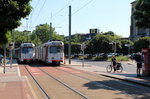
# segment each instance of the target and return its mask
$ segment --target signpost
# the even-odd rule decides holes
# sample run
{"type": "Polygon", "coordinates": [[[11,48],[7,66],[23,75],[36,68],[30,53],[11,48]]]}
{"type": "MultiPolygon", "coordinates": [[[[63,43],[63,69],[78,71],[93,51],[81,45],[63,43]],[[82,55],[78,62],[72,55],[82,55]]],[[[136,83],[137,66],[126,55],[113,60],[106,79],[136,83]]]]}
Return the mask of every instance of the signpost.
{"type": "Polygon", "coordinates": [[[12,68],[12,51],[14,48],[14,42],[13,42],[9,44],[10,56],[10,68],[12,68]]]}
{"type": "Polygon", "coordinates": [[[125,44],[126,47],[128,47],[128,54],[130,54],[130,44],[125,44]]]}
{"type": "Polygon", "coordinates": [[[83,56],[82,67],[84,67],[84,49],[86,48],[86,44],[83,42],[81,45],[81,49],[83,53],[83,56]]]}

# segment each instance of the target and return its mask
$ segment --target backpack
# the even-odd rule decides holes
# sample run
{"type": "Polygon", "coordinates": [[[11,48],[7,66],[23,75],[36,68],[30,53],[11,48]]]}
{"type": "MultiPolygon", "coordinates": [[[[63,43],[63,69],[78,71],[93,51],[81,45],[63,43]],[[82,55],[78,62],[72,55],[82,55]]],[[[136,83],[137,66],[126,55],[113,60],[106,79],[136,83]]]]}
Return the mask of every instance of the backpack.
{"type": "Polygon", "coordinates": [[[137,54],[135,56],[135,60],[139,62],[142,61],[141,55],[137,54]]]}

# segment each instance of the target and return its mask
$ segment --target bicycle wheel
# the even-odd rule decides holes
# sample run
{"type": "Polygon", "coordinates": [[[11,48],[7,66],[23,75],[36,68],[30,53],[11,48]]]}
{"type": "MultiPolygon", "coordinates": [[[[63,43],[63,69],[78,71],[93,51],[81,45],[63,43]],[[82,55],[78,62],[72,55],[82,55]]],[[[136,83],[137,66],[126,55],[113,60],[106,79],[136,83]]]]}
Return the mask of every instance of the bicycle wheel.
{"type": "Polygon", "coordinates": [[[117,69],[117,72],[122,72],[123,71],[123,67],[121,66],[120,65],[117,69]]]}
{"type": "Polygon", "coordinates": [[[106,68],[106,71],[110,73],[112,70],[112,65],[108,65],[106,68]]]}

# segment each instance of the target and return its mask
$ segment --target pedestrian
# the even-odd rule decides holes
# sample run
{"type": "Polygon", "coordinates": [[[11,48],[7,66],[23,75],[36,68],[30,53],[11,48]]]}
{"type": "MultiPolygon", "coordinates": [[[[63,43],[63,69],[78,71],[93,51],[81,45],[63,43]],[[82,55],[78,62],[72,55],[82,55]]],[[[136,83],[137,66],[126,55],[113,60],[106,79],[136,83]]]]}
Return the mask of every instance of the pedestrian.
{"type": "Polygon", "coordinates": [[[115,73],[116,69],[116,66],[117,62],[116,61],[116,57],[114,56],[112,56],[112,62],[114,70],[115,73]]]}
{"type": "Polygon", "coordinates": [[[141,74],[142,64],[144,61],[143,55],[139,52],[135,54],[135,60],[137,64],[137,70],[136,70],[138,78],[139,77],[141,77],[141,74]]]}
{"type": "Polygon", "coordinates": [[[0,54],[0,67],[3,63],[3,55],[0,54]]]}

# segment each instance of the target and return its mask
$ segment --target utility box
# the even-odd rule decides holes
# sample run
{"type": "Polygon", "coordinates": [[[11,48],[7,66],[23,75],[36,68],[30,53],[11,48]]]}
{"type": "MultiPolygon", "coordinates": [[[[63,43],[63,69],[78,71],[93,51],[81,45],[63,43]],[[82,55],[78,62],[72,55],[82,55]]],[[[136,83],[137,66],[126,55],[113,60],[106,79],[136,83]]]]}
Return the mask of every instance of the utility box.
{"type": "Polygon", "coordinates": [[[142,52],[144,56],[144,65],[142,71],[143,71],[142,75],[145,76],[149,76],[150,78],[150,49],[142,49],[142,52]]]}

